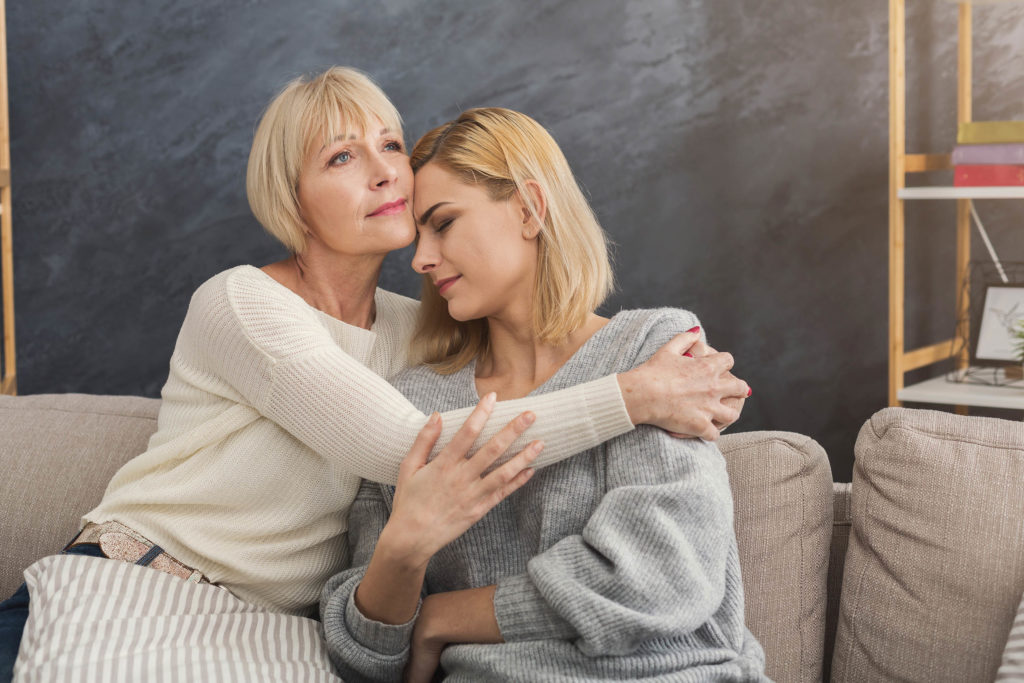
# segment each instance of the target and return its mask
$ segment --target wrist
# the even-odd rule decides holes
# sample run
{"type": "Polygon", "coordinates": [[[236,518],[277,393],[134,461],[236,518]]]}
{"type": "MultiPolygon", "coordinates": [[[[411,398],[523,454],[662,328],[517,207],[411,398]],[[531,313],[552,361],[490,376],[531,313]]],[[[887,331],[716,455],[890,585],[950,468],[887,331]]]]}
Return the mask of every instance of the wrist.
{"type": "Polygon", "coordinates": [[[645,399],[644,392],[644,386],[642,378],[638,377],[639,368],[635,368],[629,371],[616,375],[629,418],[633,425],[648,424],[651,417],[648,403],[645,399]]]}
{"type": "Polygon", "coordinates": [[[373,554],[402,572],[417,573],[424,571],[434,553],[422,543],[422,536],[418,537],[395,525],[389,521],[382,530],[373,554]]]}

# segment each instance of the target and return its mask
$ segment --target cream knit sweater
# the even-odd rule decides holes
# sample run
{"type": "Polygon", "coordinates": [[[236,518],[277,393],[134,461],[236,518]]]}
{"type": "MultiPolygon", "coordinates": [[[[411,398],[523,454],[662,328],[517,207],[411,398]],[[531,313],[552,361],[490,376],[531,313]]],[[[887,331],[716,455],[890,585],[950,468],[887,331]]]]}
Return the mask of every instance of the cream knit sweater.
{"type": "MultiPolygon", "coordinates": [[[[363,478],[386,484],[396,483],[398,467],[427,418],[385,380],[407,367],[407,353],[419,302],[379,289],[375,292],[376,319],[371,331],[348,325],[306,304],[303,299],[254,266],[240,266],[215,275],[194,293],[173,353],[155,433],[146,451],[125,464],[113,477],[99,506],[84,516],[82,523],[114,520],[126,524],[243,599],[279,611],[300,614],[313,612],[325,580],[345,567],[347,513],[363,478]]],[[[534,410],[538,420],[509,452],[514,453],[531,439],[542,439],[547,445],[536,466],[552,464],[632,429],[614,374],[605,378],[550,394],[499,403],[479,443],[486,440],[522,410],[534,410]]],[[[444,431],[437,448],[446,445],[472,408],[443,413],[444,431]]]]}

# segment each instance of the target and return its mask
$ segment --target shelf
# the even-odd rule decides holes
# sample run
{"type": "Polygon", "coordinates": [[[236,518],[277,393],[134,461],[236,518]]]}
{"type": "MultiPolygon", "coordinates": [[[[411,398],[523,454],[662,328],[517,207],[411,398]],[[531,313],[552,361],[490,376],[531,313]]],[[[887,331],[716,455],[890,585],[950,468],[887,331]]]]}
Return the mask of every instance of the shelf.
{"type": "Polygon", "coordinates": [[[1014,382],[1012,386],[996,386],[980,384],[951,382],[942,377],[938,377],[923,382],[905,387],[898,392],[898,400],[905,402],[926,403],[1024,410],[1024,382],[1014,382]]]}
{"type": "Polygon", "coordinates": [[[1003,199],[1024,198],[1024,186],[976,187],[906,187],[898,190],[898,199],[1003,199]]]}

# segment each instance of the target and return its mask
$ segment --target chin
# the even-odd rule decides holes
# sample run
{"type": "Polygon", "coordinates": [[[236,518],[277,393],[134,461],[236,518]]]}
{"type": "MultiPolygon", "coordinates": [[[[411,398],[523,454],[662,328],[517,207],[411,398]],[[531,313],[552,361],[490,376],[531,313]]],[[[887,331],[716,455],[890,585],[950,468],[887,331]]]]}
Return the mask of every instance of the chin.
{"type": "Polygon", "coordinates": [[[483,314],[478,311],[469,309],[466,305],[459,306],[457,302],[448,301],[448,313],[453,319],[459,322],[466,322],[487,317],[483,314]]]}

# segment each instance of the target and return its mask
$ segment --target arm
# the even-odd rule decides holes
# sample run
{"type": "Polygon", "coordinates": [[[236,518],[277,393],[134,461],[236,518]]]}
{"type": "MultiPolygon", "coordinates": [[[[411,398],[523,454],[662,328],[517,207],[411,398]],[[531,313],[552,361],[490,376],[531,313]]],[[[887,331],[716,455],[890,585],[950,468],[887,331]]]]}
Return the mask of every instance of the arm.
{"type": "MultiPolygon", "coordinates": [[[[428,418],[391,385],[357,359],[369,358],[370,348],[353,348],[356,358],[340,346],[309,307],[259,279],[264,275],[235,270],[214,278],[195,293],[183,326],[174,359],[201,383],[209,377],[221,380],[232,389],[230,398],[251,406],[321,455],[341,463],[351,473],[377,482],[396,483],[399,465],[428,418]]],[[[475,444],[482,445],[510,421],[528,409],[538,416],[529,436],[546,441],[545,457],[538,465],[550,464],[633,428],[614,375],[566,391],[560,396],[500,403],[475,444]]],[[[472,408],[443,413],[443,431],[434,450],[435,454],[448,445],[472,408]]],[[[525,447],[528,441],[522,438],[512,445],[512,453],[525,447]]]]}
{"type": "Polygon", "coordinates": [[[610,489],[580,535],[567,537],[530,561],[527,572],[499,582],[493,607],[505,641],[555,638],[575,640],[583,652],[593,655],[630,653],[646,641],[689,633],[703,625],[723,602],[732,529],[732,505],[723,461],[715,446],[698,440],[676,440],[657,430],[645,426],[609,445],[608,473],[610,489]]]}
{"type": "MultiPolygon", "coordinates": [[[[340,667],[354,668],[358,674],[381,676],[400,670],[408,654],[409,637],[418,611],[426,567],[431,557],[442,547],[461,534],[501,500],[525,483],[533,472],[527,468],[540,451],[538,443],[490,472],[486,472],[510,442],[530,425],[528,417],[518,419],[500,431],[486,446],[467,458],[460,448],[448,450],[429,463],[427,457],[441,430],[441,417],[433,414],[401,466],[390,517],[378,487],[364,482],[350,516],[350,542],[354,561],[363,567],[340,574],[329,582],[324,591],[321,606],[330,651],[340,667]],[[388,656],[386,667],[379,664],[383,654],[388,656]]],[[[478,405],[453,440],[471,442],[486,421],[495,399],[491,393],[478,405]]],[[[410,676],[418,679],[417,670],[428,680],[434,674],[440,647],[432,658],[413,657],[410,676]]]]}
{"type": "Polygon", "coordinates": [[[336,575],[327,582],[321,595],[320,614],[329,656],[344,681],[386,681],[399,680],[408,660],[410,639],[417,610],[415,602],[412,616],[403,623],[389,624],[365,617],[356,606],[354,596],[371,560],[378,539],[388,519],[389,510],[379,485],[364,481],[350,510],[348,541],[352,557],[352,567],[336,575]]]}
{"type": "MultiPolygon", "coordinates": [[[[340,347],[305,304],[289,300],[286,293],[249,280],[263,275],[232,271],[205,284],[194,296],[179,339],[182,359],[195,359],[199,367],[191,369],[196,375],[216,374],[237,392],[236,400],[250,405],[318,453],[343,463],[350,473],[375,481],[394,484],[400,464],[427,418],[386,381],[340,347]]],[[[554,463],[633,428],[616,376],[610,376],[555,393],[499,403],[476,444],[482,444],[523,411],[531,410],[537,415],[530,436],[544,440],[546,447],[537,467],[554,463]]],[[[665,396],[679,396],[678,386],[661,380],[646,382],[647,392],[636,388],[637,375],[629,375],[626,395],[639,419],[653,419],[652,400],[664,410],[679,407],[665,396]]],[[[434,453],[446,447],[472,408],[443,413],[443,429],[434,453]]],[[[527,442],[524,437],[512,444],[511,453],[524,448],[527,442]]],[[[694,359],[672,359],[687,367],[694,359]]],[[[658,369],[650,369],[649,376],[660,376],[658,369]]]]}

